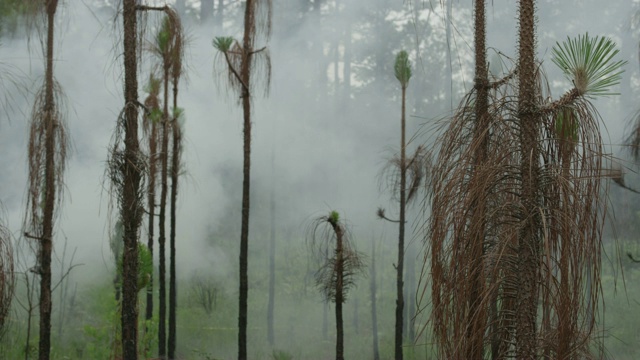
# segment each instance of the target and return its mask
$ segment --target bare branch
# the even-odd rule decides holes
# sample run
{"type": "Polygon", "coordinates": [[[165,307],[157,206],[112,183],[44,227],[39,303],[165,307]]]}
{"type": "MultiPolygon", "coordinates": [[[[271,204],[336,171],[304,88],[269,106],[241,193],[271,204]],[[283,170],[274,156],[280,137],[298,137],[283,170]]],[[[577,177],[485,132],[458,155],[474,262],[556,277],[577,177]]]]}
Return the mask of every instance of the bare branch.
{"type": "Polygon", "coordinates": [[[243,94],[241,97],[249,94],[249,89],[248,87],[242,79],[242,78],[233,66],[228,56],[227,52],[224,52],[225,58],[227,62],[229,69],[234,75],[238,81],[239,81],[243,88],[243,94]]]}

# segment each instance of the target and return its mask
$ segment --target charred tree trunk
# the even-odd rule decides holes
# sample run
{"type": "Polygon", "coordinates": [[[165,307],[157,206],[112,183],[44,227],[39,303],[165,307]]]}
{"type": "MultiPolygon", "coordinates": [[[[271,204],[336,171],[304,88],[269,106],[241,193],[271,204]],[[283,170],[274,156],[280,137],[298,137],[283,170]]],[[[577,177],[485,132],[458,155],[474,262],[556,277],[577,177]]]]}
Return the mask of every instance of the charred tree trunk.
{"type": "Polygon", "coordinates": [[[138,240],[138,229],[141,219],[141,214],[139,200],[139,187],[141,179],[140,166],[139,168],[138,111],[137,107],[138,99],[136,33],[137,21],[135,0],[123,0],[124,53],[125,83],[125,150],[123,199],[125,203],[121,205],[121,215],[124,227],[122,325],[122,338],[123,358],[128,359],[137,359],[137,310],[138,240]]]}
{"type": "MultiPolygon", "coordinates": [[[[148,238],[147,245],[151,258],[153,259],[154,236],[155,216],[155,200],[156,196],[155,192],[156,182],[157,148],[157,125],[152,121],[150,134],[149,151],[149,165],[148,200],[148,238]]],[[[152,276],[147,285],[146,302],[146,307],[145,320],[151,320],[153,316],[153,274],[150,275],[152,276]]]]}
{"type": "Polygon", "coordinates": [[[336,274],[337,278],[336,282],[335,297],[336,328],[337,332],[336,339],[336,360],[344,360],[344,344],[343,321],[343,315],[342,308],[344,300],[343,292],[344,278],[344,268],[343,245],[343,232],[341,227],[333,223],[331,223],[336,233],[336,274]]]}
{"type": "Polygon", "coordinates": [[[158,241],[159,249],[159,318],[158,341],[158,354],[160,358],[164,358],[167,353],[166,315],[167,311],[166,306],[166,256],[165,252],[166,234],[165,219],[166,221],[166,207],[168,187],[168,147],[170,126],[169,122],[168,95],[169,69],[165,64],[164,75],[164,105],[162,122],[161,157],[161,188],[159,218],[159,237],[158,241]]]}
{"type": "MultiPolygon", "coordinates": [[[[175,116],[172,122],[172,165],[171,169],[170,220],[170,273],[169,296],[169,324],[168,353],[169,359],[175,359],[176,345],[177,338],[176,327],[177,290],[176,277],[176,211],[181,152],[181,129],[177,119],[175,116]]],[[[176,100],[177,96],[174,96],[174,112],[178,112],[176,100]]],[[[176,95],[177,88],[174,86],[174,95],[176,95]]]]}
{"type": "Polygon", "coordinates": [[[46,4],[47,28],[45,84],[45,106],[44,110],[46,127],[45,138],[45,192],[41,242],[39,257],[41,279],[40,284],[40,299],[39,360],[45,360],[50,358],[51,316],[52,305],[51,300],[51,264],[54,208],[55,204],[55,144],[56,120],[54,116],[55,111],[54,94],[53,63],[54,21],[58,0],[48,0],[46,4]]]}
{"type": "Polygon", "coordinates": [[[247,359],[247,327],[248,295],[248,247],[250,203],[251,135],[251,106],[249,90],[250,89],[251,53],[253,50],[253,36],[256,32],[255,15],[255,0],[247,0],[244,20],[245,26],[243,40],[243,56],[240,76],[244,85],[242,93],[243,119],[243,172],[242,195],[242,208],[241,231],[239,263],[240,270],[239,293],[239,312],[238,359],[243,360],[247,359]]]}
{"type": "Polygon", "coordinates": [[[403,291],[404,250],[405,220],[406,196],[406,166],[405,135],[406,123],[405,125],[406,86],[402,86],[401,131],[400,176],[400,207],[399,230],[398,253],[398,262],[396,268],[397,272],[396,279],[397,290],[396,309],[395,314],[396,318],[395,327],[395,360],[403,360],[402,344],[403,340],[403,310],[404,306],[403,291]]]}

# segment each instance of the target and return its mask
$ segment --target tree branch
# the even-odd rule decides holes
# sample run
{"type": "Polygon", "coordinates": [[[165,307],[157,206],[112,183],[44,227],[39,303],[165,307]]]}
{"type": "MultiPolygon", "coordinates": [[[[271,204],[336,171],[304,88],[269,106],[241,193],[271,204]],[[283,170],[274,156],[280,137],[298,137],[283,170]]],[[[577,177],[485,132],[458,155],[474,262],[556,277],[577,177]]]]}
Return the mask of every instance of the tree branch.
{"type": "Polygon", "coordinates": [[[56,289],[62,282],[70,273],[74,268],[79,266],[83,266],[84,264],[80,263],[82,264],[75,264],[70,266],[65,273],[56,284],[56,285],[52,287],[52,292],[56,290],[56,289]]]}
{"type": "Polygon", "coordinates": [[[262,48],[254,51],[252,51],[248,54],[251,55],[252,55],[263,51],[266,50],[266,46],[262,48]]]}
{"type": "Polygon", "coordinates": [[[51,240],[44,237],[35,236],[28,233],[29,232],[24,232],[24,234],[23,234],[26,238],[38,240],[44,241],[45,240],[51,240]]]}
{"type": "Polygon", "coordinates": [[[486,87],[489,89],[495,89],[501,86],[506,83],[514,77],[518,73],[517,68],[510,73],[501,79],[494,82],[489,82],[488,86],[486,87]]]}
{"type": "MultiPolygon", "coordinates": [[[[377,216],[381,219],[394,223],[400,223],[400,220],[391,219],[385,216],[385,209],[381,208],[378,208],[377,212],[377,216]]],[[[406,221],[405,222],[406,224],[406,221]]]]}
{"type": "Polygon", "coordinates": [[[154,6],[140,5],[136,5],[135,9],[137,10],[135,11],[163,11],[165,12],[169,10],[169,6],[159,6],[161,7],[154,6]]]}
{"type": "Polygon", "coordinates": [[[245,93],[248,95],[249,93],[249,89],[239,74],[235,69],[232,64],[228,56],[228,52],[223,52],[225,56],[225,60],[227,61],[228,66],[230,70],[241,84],[245,93]]]}

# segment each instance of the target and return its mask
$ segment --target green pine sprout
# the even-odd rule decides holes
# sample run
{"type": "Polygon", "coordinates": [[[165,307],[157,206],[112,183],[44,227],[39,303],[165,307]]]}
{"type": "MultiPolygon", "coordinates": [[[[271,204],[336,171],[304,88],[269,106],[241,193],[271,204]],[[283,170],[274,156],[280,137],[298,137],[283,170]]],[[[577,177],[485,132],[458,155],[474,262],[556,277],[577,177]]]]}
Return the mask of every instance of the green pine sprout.
{"type": "Polygon", "coordinates": [[[178,119],[184,116],[184,108],[178,107],[177,107],[173,109],[173,117],[176,119],[178,119]]]}
{"type": "Polygon", "coordinates": [[[212,42],[212,45],[219,51],[223,53],[225,53],[229,51],[230,50],[232,45],[233,45],[234,39],[233,37],[215,37],[212,42]]]}
{"type": "Polygon", "coordinates": [[[149,115],[149,118],[155,123],[159,123],[163,116],[163,111],[160,109],[152,109],[149,115]]]}
{"type": "Polygon", "coordinates": [[[331,211],[330,215],[329,216],[328,221],[332,224],[337,224],[339,221],[339,213],[336,211],[331,211]]]}
{"type": "Polygon", "coordinates": [[[575,39],[568,38],[561,44],[557,42],[552,51],[552,61],[561,68],[568,80],[572,81],[576,90],[580,95],[595,96],[619,95],[619,93],[611,92],[610,88],[620,83],[621,75],[624,71],[620,68],[628,62],[622,60],[614,61],[613,58],[618,54],[619,50],[615,48],[616,44],[609,37],[600,37],[590,38],[588,33],[575,39]]]}
{"type": "Polygon", "coordinates": [[[397,54],[394,67],[396,79],[397,78],[401,84],[402,88],[407,88],[409,80],[411,78],[412,74],[411,64],[408,57],[408,53],[403,50],[397,54]]]}
{"type": "Polygon", "coordinates": [[[165,53],[169,44],[170,38],[170,21],[167,15],[163,20],[162,25],[156,36],[156,44],[161,53],[165,53]]]}

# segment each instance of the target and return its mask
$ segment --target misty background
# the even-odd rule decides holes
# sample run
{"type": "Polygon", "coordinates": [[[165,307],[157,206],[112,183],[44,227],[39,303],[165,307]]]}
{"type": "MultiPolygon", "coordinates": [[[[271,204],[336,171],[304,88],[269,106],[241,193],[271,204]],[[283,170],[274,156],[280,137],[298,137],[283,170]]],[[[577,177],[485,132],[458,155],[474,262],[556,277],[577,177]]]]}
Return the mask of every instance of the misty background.
{"type": "MultiPolygon", "coordinates": [[[[269,96],[255,96],[253,109],[251,229],[249,235],[250,333],[257,338],[265,337],[267,262],[271,190],[275,195],[277,256],[288,261],[276,264],[276,323],[281,347],[303,346],[305,341],[319,334],[322,301],[313,284],[313,265],[306,252],[305,233],[312,219],[336,209],[347,222],[357,248],[368,255],[373,243],[381,257],[376,260],[380,276],[378,313],[389,313],[379,321],[381,342],[393,343],[394,263],[397,250],[397,226],[377,219],[376,208],[383,207],[394,218],[398,207],[380,175],[385,163],[397,152],[399,141],[400,89],[392,71],[396,52],[407,49],[415,70],[408,89],[408,136],[416,135],[408,149],[409,153],[419,144],[431,145],[439,125],[473,83],[472,1],[451,1],[451,31],[447,39],[448,2],[385,0],[273,0],[273,34],[268,44],[273,66],[269,96]],[[308,312],[290,313],[287,305],[299,302],[296,296],[304,298],[308,312]]],[[[212,16],[203,22],[199,0],[179,2],[188,38],[186,82],[181,87],[178,103],[185,111],[184,175],[179,190],[176,245],[180,304],[188,303],[189,281],[196,274],[208,274],[229,299],[229,306],[236,306],[242,163],[242,114],[235,95],[218,85],[224,70],[211,43],[214,36],[242,37],[242,0],[226,1],[222,20],[216,0],[212,16]]],[[[104,176],[109,144],[122,103],[122,59],[114,1],[66,0],[57,17],[55,75],[66,95],[67,120],[72,150],[65,177],[66,187],[54,240],[54,274],[60,274],[64,243],[78,265],[66,280],[80,288],[111,284],[115,266],[109,247],[110,222],[108,185],[104,176]]],[[[640,79],[638,60],[639,24],[635,22],[640,1],[538,0],[538,52],[556,98],[571,86],[549,59],[554,42],[586,33],[611,37],[618,45],[621,59],[628,61],[617,95],[594,101],[601,115],[606,149],[626,167],[628,184],[640,188],[636,165],[627,160],[623,140],[638,106],[640,79]]],[[[0,63],[20,80],[17,87],[4,80],[3,95],[13,94],[0,117],[0,199],[8,228],[20,239],[26,197],[28,116],[35,86],[44,74],[38,36],[18,30],[2,33],[0,63]]],[[[619,305],[631,314],[640,311],[637,267],[624,263],[627,250],[640,257],[638,244],[640,204],[633,195],[611,185],[610,220],[616,230],[607,231],[606,244],[616,235],[625,241],[620,251],[610,249],[606,258],[618,296],[606,310],[619,305]],[[625,293],[620,270],[626,268],[629,294],[625,293]]],[[[495,77],[508,72],[516,56],[516,1],[496,0],[489,3],[487,20],[490,69],[495,77]]],[[[420,274],[424,236],[420,229],[428,217],[419,203],[408,212],[413,218],[407,239],[420,274]]],[[[357,331],[368,334],[368,279],[364,277],[345,308],[362,314],[357,331]]],[[[356,326],[346,313],[348,357],[359,359],[356,326]]],[[[632,345],[624,347],[611,338],[612,349],[626,348],[619,358],[633,358],[632,345]]],[[[224,350],[207,349],[206,340],[191,347],[226,358],[224,350]]],[[[143,63],[139,76],[141,100],[148,72],[143,63]]],[[[604,327],[615,333],[617,316],[605,317],[604,327]]],[[[149,16],[148,35],[158,25],[154,16],[149,16]]],[[[260,358],[258,346],[250,343],[250,353],[260,358]]],[[[299,357],[317,359],[299,349],[299,357]]],[[[230,337],[229,349],[235,349],[235,337],[230,337]]],[[[20,271],[32,266],[25,260],[20,271]]],[[[178,327],[179,344],[184,337],[178,327]]],[[[140,236],[145,239],[145,221],[140,236]]]]}

